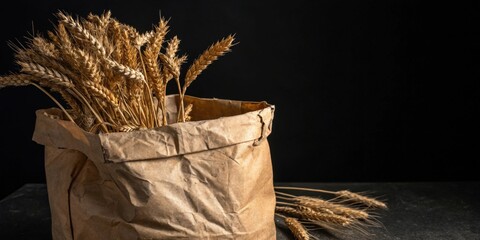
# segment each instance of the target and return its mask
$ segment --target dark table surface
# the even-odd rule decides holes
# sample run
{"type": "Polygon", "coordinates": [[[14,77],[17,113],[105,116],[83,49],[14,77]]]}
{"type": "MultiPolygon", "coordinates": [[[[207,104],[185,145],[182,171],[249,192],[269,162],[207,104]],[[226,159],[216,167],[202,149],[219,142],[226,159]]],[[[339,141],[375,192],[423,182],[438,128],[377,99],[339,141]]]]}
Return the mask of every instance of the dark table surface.
{"type": "MultiPolygon", "coordinates": [[[[381,196],[388,201],[389,210],[380,213],[384,228],[376,228],[369,231],[375,235],[361,236],[345,236],[341,239],[433,239],[437,240],[448,239],[480,239],[480,182],[439,182],[435,183],[423,182],[421,183],[284,183],[275,185],[317,188],[331,190],[339,190],[348,189],[352,191],[363,192],[367,191],[377,196],[381,196]]],[[[33,239],[38,240],[51,239],[50,226],[50,214],[46,186],[42,184],[27,184],[22,187],[4,199],[0,201],[0,239],[33,239]]],[[[279,218],[277,222],[277,239],[294,239],[284,227],[279,218]]],[[[319,230],[314,233],[321,239],[338,239],[319,230]]]]}

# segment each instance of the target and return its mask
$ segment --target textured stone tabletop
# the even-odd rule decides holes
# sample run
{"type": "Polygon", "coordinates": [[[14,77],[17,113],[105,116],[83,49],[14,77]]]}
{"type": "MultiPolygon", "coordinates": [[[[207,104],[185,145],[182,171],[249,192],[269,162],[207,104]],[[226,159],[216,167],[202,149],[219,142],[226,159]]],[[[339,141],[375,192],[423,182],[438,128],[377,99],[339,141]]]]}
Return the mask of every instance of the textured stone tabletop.
{"type": "MultiPolygon", "coordinates": [[[[373,235],[367,236],[343,236],[343,238],[337,238],[319,230],[314,233],[321,239],[433,239],[437,240],[448,239],[480,239],[480,182],[447,182],[429,183],[425,182],[417,183],[410,183],[280,183],[276,185],[318,188],[330,190],[341,190],[346,189],[358,192],[370,192],[387,200],[389,210],[381,212],[381,221],[385,227],[370,230],[373,235]]],[[[4,199],[0,201],[0,239],[33,239],[38,240],[51,239],[50,228],[50,215],[46,187],[42,184],[27,184],[22,187],[4,199]]],[[[277,218],[277,239],[294,239],[284,227],[281,221],[277,218]]]]}

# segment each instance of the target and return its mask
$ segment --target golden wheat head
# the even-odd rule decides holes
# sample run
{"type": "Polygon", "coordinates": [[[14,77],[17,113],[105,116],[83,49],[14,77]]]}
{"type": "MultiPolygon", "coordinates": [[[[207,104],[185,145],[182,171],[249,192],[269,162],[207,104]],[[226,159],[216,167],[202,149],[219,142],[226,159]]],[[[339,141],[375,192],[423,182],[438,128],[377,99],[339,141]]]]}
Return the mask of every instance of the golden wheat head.
{"type": "Polygon", "coordinates": [[[12,86],[25,86],[30,84],[31,82],[31,76],[24,74],[12,74],[10,75],[4,76],[0,76],[0,88],[2,88],[12,86]]]}
{"type": "Polygon", "coordinates": [[[296,218],[287,217],[283,219],[286,225],[292,233],[297,240],[309,240],[310,238],[310,236],[307,230],[306,229],[296,218]]]}
{"type": "Polygon", "coordinates": [[[303,196],[295,197],[295,201],[300,205],[314,210],[320,212],[332,213],[346,217],[357,219],[369,219],[369,214],[365,211],[352,208],[343,205],[330,202],[322,199],[303,196]]]}
{"type": "Polygon", "coordinates": [[[230,35],[225,38],[219,41],[211,46],[200,55],[193,63],[187,71],[185,77],[185,81],[183,89],[183,95],[187,89],[191,84],[201,73],[203,71],[214,61],[218,59],[218,58],[226,53],[231,49],[234,39],[233,35],[230,35]]]}
{"type": "Polygon", "coordinates": [[[342,199],[356,203],[362,204],[366,206],[375,208],[386,209],[388,208],[386,204],[378,200],[355,193],[345,190],[341,191],[336,192],[337,196],[342,199]]]}

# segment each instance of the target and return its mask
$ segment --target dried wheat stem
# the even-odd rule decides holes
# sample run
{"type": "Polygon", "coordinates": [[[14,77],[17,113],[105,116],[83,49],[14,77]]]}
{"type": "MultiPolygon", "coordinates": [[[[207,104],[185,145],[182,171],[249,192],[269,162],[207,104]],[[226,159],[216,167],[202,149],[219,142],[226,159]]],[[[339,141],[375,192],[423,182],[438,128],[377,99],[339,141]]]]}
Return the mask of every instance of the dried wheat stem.
{"type": "MultiPolygon", "coordinates": [[[[145,119],[147,119],[147,115],[145,113],[144,108],[140,107],[137,109],[139,110],[140,118],[141,119],[143,120],[140,122],[140,126],[143,128],[147,128],[147,122],[149,122],[145,119]]],[[[139,102],[138,104],[140,105],[139,102]]]]}
{"type": "MultiPolygon", "coordinates": [[[[152,97],[152,92],[147,81],[147,79],[145,79],[144,84],[145,82],[145,87],[147,91],[144,92],[144,95],[148,102],[146,104],[149,109],[150,114],[148,114],[150,121],[150,127],[152,128],[156,126],[161,126],[160,120],[158,119],[157,112],[154,106],[153,95],[152,97]]],[[[146,64],[145,63],[142,56],[140,48],[138,48],[141,64],[143,68],[145,76],[147,76],[146,64]]]]}
{"type": "Polygon", "coordinates": [[[289,206],[296,207],[299,205],[295,203],[294,203],[279,201],[277,199],[276,204],[279,205],[277,204],[289,206]]]}
{"type": "Polygon", "coordinates": [[[180,82],[179,77],[176,77],[175,80],[176,84],[177,82],[177,86],[179,93],[179,105],[178,109],[179,109],[177,117],[177,122],[185,122],[185,117],[184,100],[184,95],[181,89],[181,85],[180,82]]]}
{"type": "Polygon", "coordinates": [[[125,112],[129,113],[124,109],[120,107],[122,106],[120,105],[119,104],[119,108],[115,108],[115,113],[118,114],[123,122],[123,123],[127,123],[129,122],[126,117],[124,113],[125,112]]]}
{"type": "Polygon", "coordinates": [[[64,113],[71,122],[75,123],[75,122],[68,112],[65,109],[53,96],[40,86],[34,83],[30,83],[34,86],[40,90],[50,98],[64,113]]]}
{"type": "Polygon", "coordinates": [[[91,112],[95,117],[99,123],[103,123],[101,125],[105,133],[107,133],[109,132],[105,124],[103,124],[104,122],[103,120],[91,105],[87,99],[76,89],[74,88],[70,88],[72,89],[67,89],[67,92],[72,93],[70,94],[74,95],[80,99],[83,103],[91,112]]]}
{"type": "Polygon", "coordinates": [[[306,191],[313,192],[317,192],[330,194],[334,194],[336,193],[335,191],[331,191],[319,189],[306,188],[298,187],[279,186],[278,186],[274,186],[275,189],[286,190],[306,191]]]}
{"type": "Polygon", "coordinates": [[[138,125],[141,125],[142,119],[141,113],[140,112],[139,105],[136,100],[135,98],[131,98],[126,102],[126,106],[129,106],[131,110],[132,114],[137,120],[138,125]]]}
{"type": "Polygon", "coordinates": [[[58,90],[58,91],[64,100],[71,108],[77,116],[83,113],[80,106],[74,96],[61,89],[58,90]]]}
{"type": "Polygon", "coordinates": [[[287,197],[276,195],[276,198],[279,199],[290,201],[294,200],[292,199],[294,198],[287,197]]]}
{"type": "Polygon", "coordinates": [[[291,199],[293,199],[297,196],[289,194],[283,192],[275,191],[276,196],[277,195],[281,195],[285,197],[287,197],[291,199]]]}
{"type": "Polygon", "coordinates": [[[91,132],[95,133],[97,132],[96,130],[100,125],[102,128],[108,126],[115,128],[116,126],[110,123],[106,122],[99,122],[97,123],[91,127],[88,131],[91,132]]]}
{"type": "MultiPolygon", "coordinates": [[[[97,98],[92,98],[92,106],[96,109],[98,113],[102,115],[103,118],[108,120],[110,122],[104,122],[107,123],[111,123],[105,126],[110,126],[114,126],[115,121],[116,122],[112,116],[111,112],[109,110],[112,108],[108,108],[107,104],[101,99],[97,98]]],[[[116,128],[114,127],[113,127],[114,129],[116,128]]]]}
{"type": "Polygon", "coordinates": [[[122,100],[120,102],[121,115],[126,119],[125,122],[133,122],[134,125],[139,126],[140,124],[140,120],[138,119],[138,115],[135,114],[135,112],[127,102],[125,98],[122,96],[121,95],[122,100]],[[124,113],[128,115],[124,117],[124,113]]]}

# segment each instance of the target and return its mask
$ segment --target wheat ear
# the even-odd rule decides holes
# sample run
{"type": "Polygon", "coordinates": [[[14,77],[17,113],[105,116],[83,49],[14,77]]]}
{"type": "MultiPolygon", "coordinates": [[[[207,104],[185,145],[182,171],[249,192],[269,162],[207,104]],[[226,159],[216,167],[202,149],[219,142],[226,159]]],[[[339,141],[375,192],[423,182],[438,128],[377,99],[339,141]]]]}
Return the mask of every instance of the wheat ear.
{"type": "Polygon", "coordinates": [[[185,121],[190,121],[191,119],[191,118],[190,114],[193,109],[193,104],[189,104],[185,109],[185,121]]]}
{"type": "Polygon", "coordinates": [[[121,31],[122,37],[121,39],[123,47],[123,58],[124,56],[123,63],[127,66],[132,68],[136,68],[138,64],[138,48],[136,48],[132,42],[132,30],[135,34],[136,33],[134,29],[132,29],[128,26],[121,24],[121,31]]]}
{"type": "Polygon", "coordinates": [[[102,80],[98,67],[98,60],[92,55],[80,49],[75,49],[74,51],[78,57],[79,58],[78,60],[80,65],[84,71],[82,71],[90,81],[92,81],[96,83],[100,83],[102,80]]]}
{"type": "Polygon", "coordinates": [[[0,88],[2,88],[10,86],[23,86],[30,85],[31,83],[31,76],[24,74],[10,74],[12,75],[0,76],[0,88]]]}
{"type": "Polygon", "coordinates": [[[153,53],[149,51],[145,51],[144,55],[145,57],[144,59],[149,78],[148,78],[154,91],[159,99],[162,95],[162,85],[163,83],[162,78],[157,60],[155,58],[153,53]]]}
{"type": "Polygon", "coordinates": [[[38,46],[27,49],[22,49],[18,47],[14,47],[16,52],[15,57],[17,61],[24,62],[32,62],[41,65],[41,66],[53,69],[62,74],[66,76],[72,80],[77,80],[77,76],[74,72],[67,68],[69,66],[62,63],[57,51],[50,49],[43,49],[38,46]]]}
{"type": "Polygon", "coordinates": [[[84,85],[93,92],[93,94],[100,97],[104,100],[111,104],[112,106],[117,107],[118,107],[118,100],[112,92],[108,89],[102,85],[96,82],[86,81],[85,80],[84,85]]]}
{"type": "Polygon", "coordinates": [[[321,199],[303,196],[294,198],[299,205],[307,207],[314,210],[318,212],[330,212],[334,214],[356,219],[369,219],[369,214],[365,211],[359,210],[351,208],[338,204],[327,201],[321,199]]]}
{"type": "Polygon", "coordinates": [[[72,33],[73,31],[74,36],[83,41],[89,43],[89,44],[99,55],[103,56],[107,56],[106,51],[102,43],[96,38],[86,29],[79,22],[75,20],[70,16],[69,15],[65,15],[63,12],[59,12],[57,15],[60,21],[64,23],[70,30],[72,33]]]}
{"type": "Polygon", "coordinates": [[[110,22],[109,26],[108,30],[109,30],[112,37],[111,37],[114,42],[114,48],[111,56],[114,60],[119,62],[122,61],[124,52],[123,49],[123,45],[124,41],[123,40],[122,31],[120,27],[120,23],[116,20],[114,19],[110,22]]]}
{"type": "Polygon", "coordinates": [[[302,206],[298,206],[297,208],[306,219],[316,221],[321,221],[338,225],[345,226],[351,225],[354,221],[355,220],[350,219],[350,218],[334,214],[328,213],[324,213],[318,212],[310,208],[302,206]]]}
{"type": "Polygon", "coordinates": [[[33,85],[44,93],[60,108],[65,114],[70,121],[74,122],[73,118],[71,116],[59,102],[50,94],[44,89],[40,86],[30,81],[31,77],[31,76],[24,74],[12,74],[10,75],[4,76],[0,76],[0,88],[2,88],[8,86],[18,86],[33,85]]]}
{"type": "Polygon", "coordinates": [[[93,23],[98,26],[99,29],[106,29],[110,21],[111,15],[111,11],[107,10],[109,11],[105,11],[101,16],[95,15],[91,13],[87,16],[87,19],[93,23]]]}
{"type": "Polygon", "coordinates": [[[165,51],[166,56],[171,59],[175,59],[175,57],[179,47],[180,41],[177,36],[175,36],[168,42],[167,47],[165,51]]]}
{"type": "Polygon", "coordinates": [[[43,79],[47,80],[51,83],[57,85],[63,86],[69,88],[75,87],[74,86],[70,79],[69,79],[64,75],[60,73],[53,69],[42,66],[42,65],[30,62],[29,63],[23,62],[18,62],[18,63],[22,68],[22,72],[24,72],[43,79]]]}
{"type": "Polygon", "coordinates": [[[134,40],[135,46],[137,49],[142,47],[144,45],[151,40],[154,35],[154,31],[150,31],[145,33],[144,33],[137,36],[134,40]]]}
{"type": "Polygon", "coordinates": [[[220,56],[224,55],[226,52],[230,51],[234,38],[231,34],[229,36],[219,41],[211,46],[200,55],[193,63],[187,71],[184,84],[182,91],[182,95],[184,95],[187,89],[191,84],[201,73],[204,70],[214,61],[220,56]]]}
{"type": "Polygon", "coordinates": [[[167,33],[169,28],[168,23],[168,21],[161,17],[160,21],[153,34],[154,35],[150,37],[150,41],[149,43],[146,47],[146,51],[149,51],[154,54],[158,54],[160,51],[165,37],[167,33]]]}
{"type": "Polygon", "coordinates": [[[286,218],[285,216],[284,221],[286,225],[292,233],[297,240],[309,240],[310,238],[310,236],[308,232],[304,226],[295,218],[287,217],[286,218]]]}
{"type": "Polygon", "coordinates": [[[115,61],[108,59],[105,60],[109,67],[121,74],[125,77],[132,80],[140,82],[144,82],[145,81],[145,77],[144,76],[141,72],[127,66],[121,64],[115,61]]]}
{"type": "Polygon", "coordinates": [[[49,57],[55,57],[59,54],[58,53],[57,49],[55,49],[55,45],[53,43],[49,42],[44,38],[40,37],[34,37],[32,41],[32,48],[37,50],[36,51],[39,53],[49,57]]]}
{"type": "Polygon", "coordinates": [[[276,211],[280,212],[301,218],[306,220],[323,222],[342,226],[347,226],[353,223],[353,220],[349,218],[333,214],[323,213],[317,212],[309,208],[300,206],[298,209],[293,208],[289,207],[281,207],[277,206],[276,211]]]}
{"type": "Polygon", "coordinates": [[[368,197],[355,193],[345,190],[341,191],[336,192],[336,195],[340,198],[349,201],[362,204],[366,206],[375,208],[386,209],[388,208],[386,204],[373,198],[368,197]]]}
{"type": "Polygon", "coordinates": [[[131,132],[136,130],[140,128],[138,126],[128,125],[124,125],[120,127],[119,128],[118,130],[122,132],[131,132]]]}

